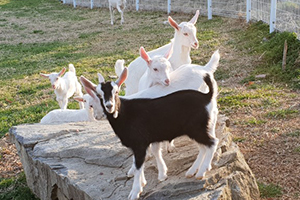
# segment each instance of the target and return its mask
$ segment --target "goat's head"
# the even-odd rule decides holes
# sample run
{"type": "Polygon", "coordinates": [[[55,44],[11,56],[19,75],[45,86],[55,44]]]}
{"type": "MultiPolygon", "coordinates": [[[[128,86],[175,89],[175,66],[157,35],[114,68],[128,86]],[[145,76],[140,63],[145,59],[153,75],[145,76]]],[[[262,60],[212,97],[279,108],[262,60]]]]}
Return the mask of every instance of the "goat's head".
{"type": "Polygon", "coordinates": [[[104,113],[102,107],[100,103],[100,101],[92,90],[88,89],[86,89],[88,94],[83,95],[82,97],[77,97],[79,96],[74,97],[75,100],[79,102],[83,102],[84,104],[84,108],[88,110],[91,114],[92,113],[95,119],[99,120],[104,117],[104,113]]]}
{"type": "Polygon", "coordinates": [[[115,119],[118,115],[117,107],[118,95],[120,88],[120,87],[126,79],[127,77],[127,68],[124,68],[124,69],[118,80],[114,82],[113,81],[105,82],[103,77],[99,72],[98,74],[99,84],[97,85],[94,84],[90,81],[82,76],[81,75],[80,80],[87,92],[88,92],[88,90],[94,91],[101,100],[102,101],[102,105],[106,111],[107,113],[114,114],[115,119]]]}
{"type": "Polygon", "coordinates": [[[50,81],[53,89],[55,89],[59,88],[61,76],[65,73],[66,69],[65,66],[59,73],[55,73],[47,74],[40,73],[41,76],[47,78],[49,78],[50,81]]]}
{"type": "Polygon", "coordinates": [[[197,31],[195,25],[199,16],[199,10],[197,10],[196,13],[192,19],[188,22],[183,22],[178,25],[176,21],[174,20],[173,20],[169,15],[168,20],[170,24],[175,30],[175,37],[178,37],[178,41],[179,39],[181,41],[183,46],[186,46],[195,49],[197,49],[199,45],[199,43],[196,35],[197,31]]]}
{"type": "Polygon", "coordinates": [[[170,83],[170,78],[169,74],[172,70],[171,63],[167,60],[171,57],[173,50],[173,46],[172,44],[170,48],[167,53],[163,56],[157,55],[152,58],[152,60],[143,47],[140,48],[140,55],[147,63],[149,70],[148,72],[153,82],[153,84],[160,84],[168,86],[170,83]]]}

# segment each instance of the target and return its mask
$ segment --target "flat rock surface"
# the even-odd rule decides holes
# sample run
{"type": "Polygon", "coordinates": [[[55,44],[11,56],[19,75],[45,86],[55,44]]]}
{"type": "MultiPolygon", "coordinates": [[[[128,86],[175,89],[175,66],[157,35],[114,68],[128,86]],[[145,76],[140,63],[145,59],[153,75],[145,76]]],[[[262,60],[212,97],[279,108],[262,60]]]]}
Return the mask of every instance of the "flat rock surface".
{"type": "MultiPolygon", "coordinates": [[[[107,121],[102,120],[97,122],[88,122],[64,124],[53,124],[49,125],[35,124],[20,125],[11,128],[10,133],[15,143],[23,165],[29,188],[41,199],[76,199],[80,200],[91,199],[95,200],[102,199],[110,199],[114,200],[127,199],[134,180],[125,176],[132,163],[132,154],[130,150],[121,145],[120,141],[116,136],[107,121]]],[[[216,134],[220,141],[219,147],[214,159],[213,169],[207,173],[203,180],[198,180],[194,178],[186,178],[185,173],[196,158],[198,151],[197,143],[186,137],[175,138],[175,149],[168,154],[164,149],[163,154],[168,170],[168,179],[159,183],[155,160],[152,156],[146,161],[145,168],[146,185],[140,199],[210,199],[258,199],[259,193],[255,179],[243,156],[236,145],[231,140],[231,135],[227,130],[228,120],[223,116],[219,116],[216,134]]]]}

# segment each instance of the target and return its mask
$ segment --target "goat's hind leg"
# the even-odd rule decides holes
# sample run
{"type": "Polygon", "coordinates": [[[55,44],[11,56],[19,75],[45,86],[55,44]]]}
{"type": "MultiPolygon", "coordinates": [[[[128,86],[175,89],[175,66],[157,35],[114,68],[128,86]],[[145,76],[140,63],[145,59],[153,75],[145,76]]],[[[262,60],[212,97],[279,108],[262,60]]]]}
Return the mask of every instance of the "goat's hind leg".
{"type": "Polygon", "coordinates": [[[200,145],[199,147],[199,151],[198,155],[196,159],[192,165],[186,173],[185,176],[189,178],[193,176],[197,173],[199,167],[203,161],[204,157],[206,153],[206,149],[204,145],[200,145]]]}
{"type": "Polygon", "coordinates": [[[205,145],[206,151],[204,158],[202,162],[198,168],[198,171],[195,177],[198,179],[202,179],[205,175],[206,171],[209,171],[211,168],[211,164],[214,154],[216,151],[218,145],[218,141],[220,141],[216,138],[214,140],[214,144],[210,147],[206,146],[205,145]]]}

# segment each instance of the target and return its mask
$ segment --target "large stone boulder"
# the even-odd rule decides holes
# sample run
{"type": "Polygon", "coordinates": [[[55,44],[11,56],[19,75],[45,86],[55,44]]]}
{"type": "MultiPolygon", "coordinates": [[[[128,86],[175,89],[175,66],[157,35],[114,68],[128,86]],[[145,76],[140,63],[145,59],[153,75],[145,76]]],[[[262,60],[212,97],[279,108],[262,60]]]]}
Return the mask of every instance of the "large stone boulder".
{"type": "MultiPolygon", "coordinates": [[[[132,163],[132,154],[130,150],[122,146],[119,140],[115,135],[108,122],[104,120],[96,122],[47,125],[37,124],[21,125],[10,128],[10,133],[16,146],[23,165],[29,187],[42,200],[54,199],[65,200],[101,200],[109,199],[116,200],[127,199],[132,186],[133,178],[127,178],[126,174],[132,163]]],[[[164,199],[193,200],[197,199],[202,200],[223,199],[250,200],[259,198],[259,191],[254,177],[242,154],[237,146],[232,140],[232,135],[227,131],[228,121],[225,116],[219,116],[216,133],[220,141],[217,153],[214,158],[212,171],[208,172],[203,180],[197,180],[193,178],[186,178],[185,173],[196,158],[198,152],[197,143],[186,137],[180,137],[175,140],[175,149],[171,153],[163,152],[164,158],[168,167],[168,179],[162,182],[158,182],[156,165],[153,157],[147,160],[145,166],[145,175],[147,182],[140,199],[164,199]]]]}

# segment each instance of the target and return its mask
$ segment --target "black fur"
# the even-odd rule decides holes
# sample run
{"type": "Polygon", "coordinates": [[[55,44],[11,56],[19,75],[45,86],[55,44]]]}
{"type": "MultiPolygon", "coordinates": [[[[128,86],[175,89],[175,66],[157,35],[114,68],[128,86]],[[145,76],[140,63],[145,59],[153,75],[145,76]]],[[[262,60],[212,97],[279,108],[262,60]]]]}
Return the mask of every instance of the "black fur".
{"type": "MultiPolygon", "coordinates": [[[[118,107],[117,109],[119,113],[117,118],[114,118],[112,114],[107,113],[103,104],[103,99],[100,98],[105,113],[114,131],[121,141],[126,147],[131,148],[135,156],[136,168],[139,169],[143,164],[149,144],[156,142],[166,141],[166,140],[170,141],[179,136],[186,135],[195,140],[199,143],[210,147],[215,143],[214,139],[208,133],[209,114],[205,107],[211,102],[214,91],[213,85],[210,76],[207,74],[204,79],[209,88],[209,92],[206,94],[193,90],[184,90],[173,93],[163,97],[152,99],[132,99],[128,100],[117,97],[118,107]]],[[[104,83],[101,88],[107,95],[112,93],[108,90],[110,83],[104,83]]]]}

